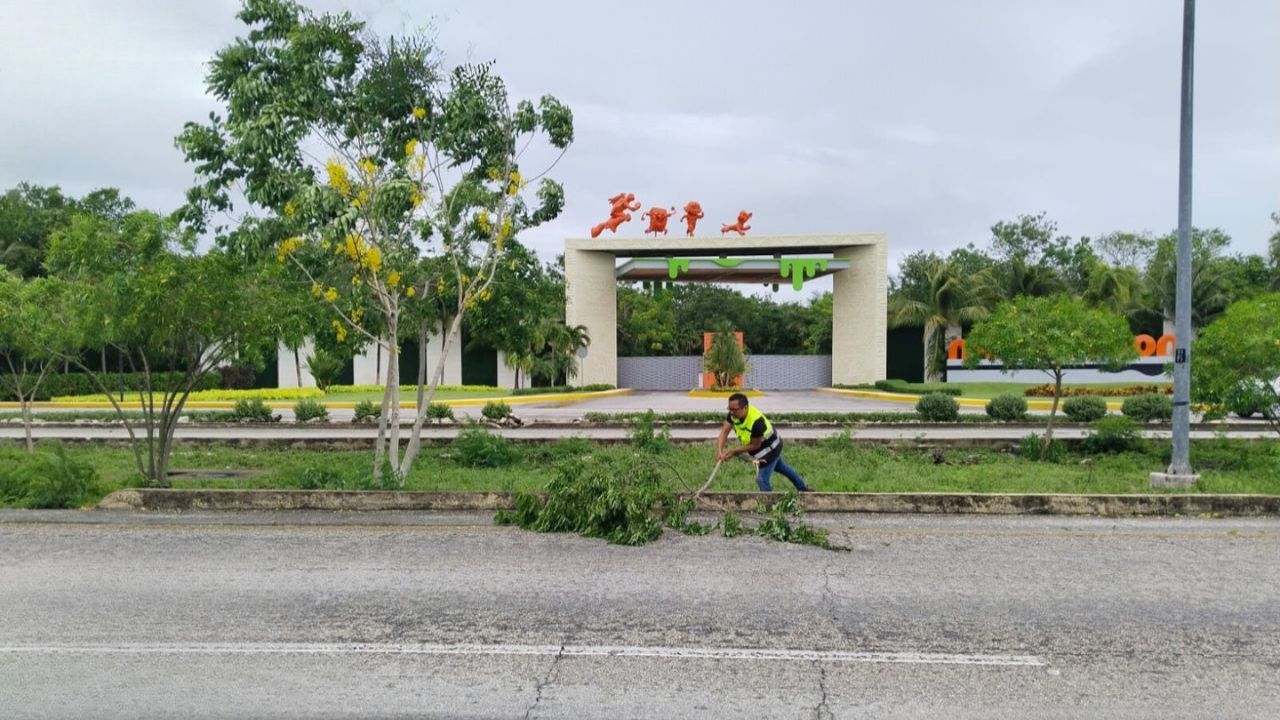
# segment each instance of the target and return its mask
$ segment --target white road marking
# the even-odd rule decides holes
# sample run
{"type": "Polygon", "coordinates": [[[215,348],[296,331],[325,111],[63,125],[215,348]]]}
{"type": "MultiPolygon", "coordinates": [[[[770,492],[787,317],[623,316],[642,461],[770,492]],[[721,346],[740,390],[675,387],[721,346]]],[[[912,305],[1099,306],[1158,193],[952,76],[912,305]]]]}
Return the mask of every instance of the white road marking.
{"type": "Polygon", "coordinates": [[[58,645],[16,645],[0,646],[0,655],[62,655],[85,654],[113,655],[150,654],[376,654],[409,655],[610,657],[750,661],[817,661],[839,663],[886,663],[1039,667],[1046,665],[1038,657],[1027,655],[994,655],[905,652],[865,652],[786,649],[638,646],[523,645],[352,643],[121,643],[116,644],[58,645]]]}

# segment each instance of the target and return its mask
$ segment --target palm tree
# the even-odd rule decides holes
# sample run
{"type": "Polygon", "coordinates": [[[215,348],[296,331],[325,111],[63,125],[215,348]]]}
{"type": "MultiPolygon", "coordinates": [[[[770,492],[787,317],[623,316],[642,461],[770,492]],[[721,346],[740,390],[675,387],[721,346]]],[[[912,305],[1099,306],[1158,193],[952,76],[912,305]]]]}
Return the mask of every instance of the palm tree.
{"type": "Polygon", "coordinates": [[[1147,317],[1147,303],[1140,281],[1140,274],[1136,268],[1125,266],[1113,266],[1099,260],[1090,268],[1082,298],[1092,305],[1125,317],[1132,327],[1145,325],[1147,317]]]}
{"type": "Polygon", "coordinates": [[[992,307],[1002,301],[1024,296],[1037,297],[1051,296],[1067,291],[1067,284],[1057,270],[1042,263],[1029,264],[1023,256],[1014,256],[987,275],[986,297],[992,307]]]}
{"type": "Polygon", "coordinates": [[[562,322],[554,321],[545,321],[541,334],[545,339],[546,347],[549,353],[552,386],[554,387],[556,378],[563,374],[567,382],[578,375],[577,352],[590,345],[590,338],[586,327],[582,325],[570,326],[562,322]]]}
{"type": "Polygon", "coordinates": [[[923,276],[916,282],[904,286],[889,300],[889,327],[918,326],[923,327],[925,377],[927,382],[939,382],[945,373],[946,355],[945,345],[949,329],[956,334],[962,323],[972,323],[984,319],[989,311],[981,297],[980,288],[986,285],[974,278],[967,279],[961,276],[953,264],[939,259],[934,259],[925,266],[923,276]]]}

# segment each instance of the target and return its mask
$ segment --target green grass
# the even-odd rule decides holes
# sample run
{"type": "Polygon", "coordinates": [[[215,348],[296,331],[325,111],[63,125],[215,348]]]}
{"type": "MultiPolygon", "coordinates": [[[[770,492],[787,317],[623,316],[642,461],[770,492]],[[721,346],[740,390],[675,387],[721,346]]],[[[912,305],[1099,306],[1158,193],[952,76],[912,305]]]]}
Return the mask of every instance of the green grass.
{"type": "MultiPolygon", "coordinates": [[[[1093,457],[1091,465],[1081,464],[1082,456],[1072,453],[1062,464],[1038,463],[995,451],[962,449],[945,451],[945,464],[935,464],[931,453],[883,446],[859,447],[841,437],[813,445],[789,445],[785,457],[819,491],[894,492],[1064,493],[1149,493],[1148,474],[1167,465],[1168,445],[1149,443],[1143,452],[1093,457]]],[[[176,446],[171,466],[175,470],[243,470],[255,473],[250,477],[211,479],[174,478],[174,487],[225,488],[298,488],[307,468],[323,468],[354,477],[368,475],[373,452],[278,449],[243,449],[226,446],[176,446]]],[[[582,452],[615,456],[635,463],[656,461],[625,446],[593,446],[579,438],[519,448],[521,461],[512,466],[491,469],[462,467],[452,460],[449,447],[426,447],[404,487],[408,490],[439,491],[539,491],[552,479],[556,460],[582,452]]],[[[1280,442],[1222,440],[1193,441],[1192,458],[1203,480],[1192,492],[1216,493],[1280,494],[1280,442]]],[[[138,486],[129,449],[76,444],[67,447],[68,455],[94,465],[101,480],[85,499],[89,505],[117,488],[138,486]]],[[[658,457],[683,476],[683,485],[667,470],[673,489],[682,490],[700,487],[714,466],[711,445],[683,446],[658,457]]],[[[754,491],[754,472],[747,463],[733,462],[721,468],[714,489],[724,491],[754,491]]],[[[22,453],[17,443],[0,444],[0,466],[18,461],[22,453]]],[[[775,489],[790,487],[786,479],[775,475],[775,489]]]]}

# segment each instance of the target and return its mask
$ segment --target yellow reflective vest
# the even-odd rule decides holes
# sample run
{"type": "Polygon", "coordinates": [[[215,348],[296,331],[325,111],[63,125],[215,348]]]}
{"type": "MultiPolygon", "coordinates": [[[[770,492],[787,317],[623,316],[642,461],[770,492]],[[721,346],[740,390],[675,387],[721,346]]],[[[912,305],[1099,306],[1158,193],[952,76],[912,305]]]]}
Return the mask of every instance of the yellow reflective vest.
{"type": "Polygon", "coordinates": [[[763,420],[765,431],[759,448],[751,454],[752,458],[757,461],[773,459],[771,454],[781,451],[781,438],[774,430],[771,423],[760,410],[753,406],[748,406],[747,414],[740,423],[733,415],[729,413],[729,422],[742,445],[750,445],[752,438],[752,429],[758,420],[763,420]]]}

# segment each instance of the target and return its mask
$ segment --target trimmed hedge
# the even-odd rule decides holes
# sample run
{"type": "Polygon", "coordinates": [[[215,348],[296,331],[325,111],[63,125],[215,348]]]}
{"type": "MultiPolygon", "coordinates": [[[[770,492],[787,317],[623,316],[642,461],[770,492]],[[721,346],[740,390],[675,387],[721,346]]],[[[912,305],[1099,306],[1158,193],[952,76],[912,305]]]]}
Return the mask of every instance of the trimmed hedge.
{"type": "Polygon", "coordinates": [[[1071,420],[1078,422],[1094,422],[1106,416],[1107,412],[1106,401],[1100,397],[1092,396],[1067,397],[1061,404],[1061,411],[1071,420]]]}
{"type": "Polygon", "coordinates": [[[1138,422],[1165,421],[1171,420],[1172,414],[1172,400],[1168,395],[1146,394],[1128,398],[1123,402],[1121,411],[1123,415],[1132,418],[1138,422]]]}
{"type": "Polygon", "coordinates": [[[986,404],[985,409],[987,414],[996,420],[1007,422],[1017,421],[1026,419],[1028,409],[1027,401],[1022,397],[1012,394],[1000,394],[986,404]]]}
{"type": "Polygon", "coordinates": [[[943,394],[951,396],[962,396],[962,389],[941,384],[914,385],[904,380],[889,379],[876,381],[873,385],[876,389],[888,392],[911,394],[943,394]]]}
{"type": "MultiPolygon", "coordinates": [[[[44,380],[35,399],[39,401],[46,401],[55,397],[97,395],[99,390],[86,373],[60,373],[51,375],[44,380]]],[[[101,377],[110,390],[117,391],[123,382],[126,393],[140,391],[145,385],[145,373],[126,373],[122,374],[109,373],[101,377]]],[[[6,374],[0,376],[0,401],[17,401],[11,378],[6,374]]],[[[221,387],[222,377],[220,373],[212,372],[205,376],[198,386],[196,390],[213,390],[221,387]]],[[[166,381],[177,382],[183,377],[183,373],[172,372],[168,373],[152,373],[153,386],[163,387],[166,381]]]]}
{"type": "Polygon", "coordinates": [[[927,420],[935,422],[952,422],[957,420],[959,416],[959,406],[953,396],[941,393],[931,393],[921,397],[915,407],[916,411],[927,420]]]}

